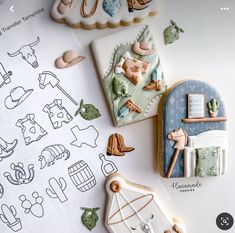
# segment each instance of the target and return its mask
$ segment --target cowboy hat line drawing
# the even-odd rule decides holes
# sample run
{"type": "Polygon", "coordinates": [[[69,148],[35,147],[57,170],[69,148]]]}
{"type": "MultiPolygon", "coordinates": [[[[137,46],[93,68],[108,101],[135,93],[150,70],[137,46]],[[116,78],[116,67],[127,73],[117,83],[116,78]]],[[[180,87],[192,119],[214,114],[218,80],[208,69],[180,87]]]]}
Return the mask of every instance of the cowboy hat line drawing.
{"type": "Polygon", "coordinates": [[[26,100],[33,91],[33,89],[31,89],[25,90],[22,86],[18,86],[14,88],[10,91],[10,92],[9,96],[7,96],[4,103],[6,108],[9,109],[13,109],[17,107],[19,105],[26,100]]]}

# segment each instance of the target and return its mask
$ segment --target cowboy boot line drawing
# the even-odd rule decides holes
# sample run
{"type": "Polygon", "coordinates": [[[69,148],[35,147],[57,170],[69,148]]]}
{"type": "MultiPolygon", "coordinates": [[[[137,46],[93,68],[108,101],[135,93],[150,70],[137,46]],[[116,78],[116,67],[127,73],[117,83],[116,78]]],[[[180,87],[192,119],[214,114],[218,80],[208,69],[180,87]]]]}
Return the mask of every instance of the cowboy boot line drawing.
{"type": "Polygon", "coordinates": [[[18,142],[18,140],[16,139],[12,142],[10,143],[5,141],[4,139],[0,138],[0,161],[1,161],[6,158],[10,157],[14,152],[14,150],[18,142]]]}
{"type": "Polygon", "coordinates": [[[108,141],[107,154],[109,155],[120,156],[124,156],[125,154],[125,152],[130,152],[134,150],[136,148],[131,147],[127,147],[125,144],[123,136],[119,134],[115,133],[110,136],[108,141]]]}

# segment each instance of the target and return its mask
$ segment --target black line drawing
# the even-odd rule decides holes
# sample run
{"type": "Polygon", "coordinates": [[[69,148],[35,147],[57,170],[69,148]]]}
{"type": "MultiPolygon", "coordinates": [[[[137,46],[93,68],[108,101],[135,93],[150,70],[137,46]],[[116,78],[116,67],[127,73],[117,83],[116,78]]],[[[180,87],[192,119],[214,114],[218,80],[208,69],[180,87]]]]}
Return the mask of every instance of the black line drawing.
{"type": "Polygon", "coordinates": [[[24,170],[24,165],[20,162],[17,164],[12,163],[10,167],[14,172],[14,175],[12,175],[8,172],[5,172],[4,175],[11,184],[16,185],[28,184],[29,183],[34,179],[35,172],[34,171],[34,166],[33,164],[29,164],[28,167],[28,171],[27,173],[25,168],[24,170]]]}
{"type": "Polygon", "coordinates": [[[21,202],[21,207],[25,210],[23,211],[27,214],[31,213],[34,216],[40,218],[44,216],[44,209],[42,204],[44,200],[43,197],[39,196],[38,192],[36,191],[35,190],[32,194],[33,199],[34,197],[34,201],[33,205],[32,203],[29,199],[28,200],[24,194],[19,197],[19,199],[21,202]]]}
{"type": "Polygon", "coordinates": [[[69,144],[77,147],[81,147],[84,145],[86,145],[92,148],[96,148],[97,147],[97,143],[96,143],[99,136],[99,133],[97,129],[92,125],[91,125],[86,128],[80,129],[77,125],[72,128],[71,127],[71,131],[75,138],[76,139],[69,144]]]}
{"type": "Polygon", "coordinates": [[[45,166],[50,167],[50,166],[55,164],[55,161],[61,159],[65,157],[65,160],[69,159],[70,155],[70,151],[63,146],[64,145],[58,144],[54,144],[56,145],[51,145],[44,148],[40,156],[39,157],[38,161],[40,161],[41,165],[40,169],[47,167],[45,166]]]}
{"type": "Polygon", "coordinates": [[[68,172],[71,179],[73,183],[78,190],[82,192],[85,192],[93,188],[96,184],[96,180],[94,175],[88,164],[82,160],[75,163],[68,168],[68,172]]]}
{"type": "Polygon", "coordinates": [[[34,49],[32,48],[35,46],[40,42],[40,38],[38,36],[36,40],[36,41],[33,42],[29,44],[24,45],[19,49],[15,52],[11,53],[7,53],[10,57],[14,57],[20,55],[21,55],[22,59],[26,61],[29,64],[35,69],[39,67],[38,60],[37,62],[37,57],[34,49]]]}
{"type": "Polygon", "coordinates": [[[67,187],[67,184],[64,178],[60,177],[58,181],[56,178],[50,178],[48,182],[51,188],[52,189],[48,188],[46,189],[46,193],[47,193],[49,197],[54,198],[58,198],[61,203],[63,203],[67,201],[68,199],[64,192],[67,187]]]}
{"type": "Polygon", "coordinates": [[[0,198],[2,198],[4,194],[4,189],[2,184],[0,182],[0,198]]]}
{"type": "Polygon", "coordinates": [[[0,88],[6,84],[6,85],[10,83],[11,83],[10,75],[11,77],[12,75],[12,71],[6,71],[6,70],[2,63],[0,61],[0,88]]]}
{"type": "Polygon", "coordinates": [[[16,124],[17,127],[20,127],[24,138],[25,144],[28,145],[33,142],[38,141],[44,136],[48,134],[47,133],[35,120],[35,114],[28,114],[24,117],[26,118],[19,119],[16,124]]]}
{"type": "Polygon", "coordinates": [[[55,99],[51,104],[48,104],[43,108],[43,112],[47,113],[53,127],[55,129],[61,128],[63,125],[64,124],[68,124],[73,118],[69,113],[63,106],[62,104],[62,100],[60,99],[55,99]]]}
{"type": "Polygon", "coordinates": [[[117,172],[118,172],[118,170],[115,164],[111,161],[106,159],[104,154],[100,153],[102,154],[99,154],[99,158],[101,161],[101,170],[104,176],[107,177],[111,174],[117,172]]]}
{"type": "Polygon", "coordinates": [[[39,79],[39,86],[42,90],[43,89],[48,85],[49,85],[53,88],[57,87],[66,97],[70,99],[70,101],[77,106],[79,104],[62,88],[59,84],[60,81],[55,74],[49,71],[45,71],[39,74],[39,76],[38,81],[39,79]]]}
{"type": "Polygon", "coordinates": [[[14,152],[14,150],[18,143],[18,140],[16,139],[12,142],[11,143],[7,142],[2,138],[0,136],[0,161],[1,161],[6,158],[10,157],[14,152]]]}
{"type": "Polygon", "coordinates": [[[9,96],[6,97],[4,103],[5,107],[8,109],[13,109],[20,105],[20,104],[26,100],[33,91],[33,89],[25,90],[22,86],[18,86],[18,87],[13,88],[10,92],[9,96]]]}
{"type": "Polygon", "coordinates": [[[1,206],[1,210],[0,219],[1,219],[3,223],[7,224],[7,225],[12,231],[16,232],[22,229],[21,219],[16,217],[17,213],[17,212],[14,206],[7,206],[6,204],[2,204],[1,206]]]}

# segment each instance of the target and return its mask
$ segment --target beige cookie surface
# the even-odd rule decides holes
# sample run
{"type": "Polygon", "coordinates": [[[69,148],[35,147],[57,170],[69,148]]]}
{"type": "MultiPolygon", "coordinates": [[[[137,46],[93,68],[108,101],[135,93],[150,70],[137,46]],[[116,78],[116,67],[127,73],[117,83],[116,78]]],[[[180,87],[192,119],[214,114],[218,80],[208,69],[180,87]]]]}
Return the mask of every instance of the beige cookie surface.
{"type": "Polygon", "coordinates": [[[105,223],[106,227],[110,233],[116,233],[123,232],[121,233],[140,232],[149,232],[153,233],[162,232],[168,233],[172,232],[181,233],[185,233],[186,231],[183,224],[177,222],[172,219],[168,216],[166,211],[161,204],[159,199],[152,189],[144,186],[127,181],[124,177],[116,173],[114,173],[107,178],[106,183],[107,200],[106,205],[106,212],[105,223]]]}
{"type": "MultiPolygon", "coordinates": [[[[94,1],[92,0],[86,0],[82,1],[74,0],[55,0],[51,11],[51,15],[54,20],[59,23],[63,23],[73,28],[96,29],[94,28],[103,29],[108,27],[112,28],[120,26],[126,26],[130,25],[134,23],[139,23],[143,21],[146,17],[156,15],[158,10],[158,0],[146,1],[140,0],[136,1],[128,0],[119,0],[120,5],[111,17],[110,12],[105,11],[103,7],[103,0],[94,1]],[[83,17],[85,13],[86,17],[83,17]]],[[[112,1],[107,0],[108,3],[113,4],[112,1]]],[[[113,9],[112,7],[107,9],[113,9]]]]}

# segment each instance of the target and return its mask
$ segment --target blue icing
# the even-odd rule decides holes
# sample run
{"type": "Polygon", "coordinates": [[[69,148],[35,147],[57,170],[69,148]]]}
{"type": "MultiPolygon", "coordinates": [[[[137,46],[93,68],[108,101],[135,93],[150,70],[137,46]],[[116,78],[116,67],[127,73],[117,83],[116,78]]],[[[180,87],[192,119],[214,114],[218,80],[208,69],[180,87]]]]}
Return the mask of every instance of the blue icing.
{"type": "MultiPolygon", "coordinates": [[[[176,128],[180,128],[185,129],[189,136],[196,135],[206,131],[213,130],[226,130],[226,122],[212,122],[196,123],[186,124],[182,122],[182,119],[187,117],[187,94],[192,93],[204,94],[205,98],[205,103],[210,101],[212,98],[216,98],[220,103],[220,108],[218,113],[218,117],[222,117],[225,116],[225,108],[220,96],[218,92],[212,87],[208,84],[204,82],[192,80],[190,81],[185,81],[176,86],[168,95],[165,103],[163,109],[163,118],[164,122],[163,129],[163,160],[164,174],[166,173],[169,167],[174,151],[174,147],[173,149],[174,142],[168,139],[167,135],[176,128]]],[[[182,150],[179,155],[178,159],[173,170],[172,177],[183,177],[183,155],[182,150]]],[[[209,117],[209,113],[206,104],[205,105],[205,117],[209,117]]]]}
{"type": "Polygon", "coordinates": [[[120,0],[104,0],[102,5],[105,12],[111,16],[112,17],[117,13],[121,5],[120,0]]]}
{"type": "Polygon", "coordinates": [[[120,117],[124,117],[128,115],[130,113],[130,109],[126,106],[124,106],[120,108],[118,112],[118,116],[120,117]]]}

